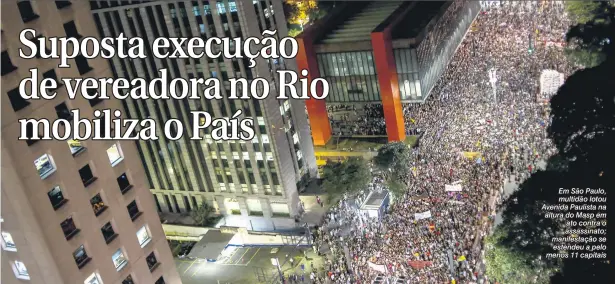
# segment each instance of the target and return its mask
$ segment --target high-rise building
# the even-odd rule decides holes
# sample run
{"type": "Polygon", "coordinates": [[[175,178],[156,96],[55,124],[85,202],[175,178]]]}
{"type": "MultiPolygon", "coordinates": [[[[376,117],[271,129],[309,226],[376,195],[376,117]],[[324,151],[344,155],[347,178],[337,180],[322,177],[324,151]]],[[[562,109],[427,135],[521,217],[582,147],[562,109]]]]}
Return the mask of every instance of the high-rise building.
{"type": "MultiPolygon", "coordinates": [[[[97,35],[97,30],[87,1],[17,1],[1,2],[2,85],[1,114],[2,129],[1,178],[1,280],[2,284],[23,283],[82,283],[86,284],[115,283],[181,283],[152,198],[137,148],[132,141],[87,140],[83,141],[18,140],[20,128],[18,120],[22,118],[70,119],[72,109],[79,109],[82,116],[93,118],[94,109],[123,108],[119,100],[87,100],[82,97],[72,100],[68,99],[66,86],[59,86],[54,100],[25,100],[19,95],[20,80],[30,76],[30,69],[38,70],[38,80],[86,77],[92,78],[111,77],[112,73],[105,59],[86,59],[81,56],[69,61],[71,68],[58,68],[59,59],[41,59],[41,49],[37,53],[37,58],[25,59],[19,57],[19,49],[24,47],[18,40],[21,30],[34,28],[37,37],[83,37],[97,35]]],[[[46,47],[53,50],[48,41],[46,47]]]]}
{"type": "MultiPolygon", "coordinates": [[[[243,117],[253,117],[256,135],[252,141],[214,141],[208,132],[203,140],[190,140],[189,134],[174,142],[163,137],[156,141],[137,141],[138,146],[158,208],[161,212],[188,213],[205,202],[225,217],[220,224],[256,230],[276,230],[293,228],[296,224],[293,218],[300,214],[299,190],[317,173],[304,102],[299,100],[277,100],[275,92],[263,100],[229,100],[230,85],[227,79],[236,77],[251,79],[261,77],[271,82],[278,79],[274,74],[277,69],[295,69],[293,60],[268,60],[257,58],[255,67],[249,68],[248,59],[209,58],[191,59],[156,59],[148,49],[148,59],[138,60],[113,58],[109,60],[115,77],[153,79],[160,76],[159,69],[168,69],[168,78],[219,78],[223,85],[223,100],[125,100],[125,111],[132,118],[153,118],[160,125],[172,117],[181,120],[186,127],[186,133],[191,133],[191,111],[208,111],[214,118],[230,117],[238,110],[243,110],[243,117]]],[[[122,33],[127,37],[139,37],[150,44],[158,37],[204,38],[221,37],[260,37],[264,30],[276,30],[278,39],[288,34],[281,0],[200,1],[152,1],[130,4],[125,1],[92,1],[92,11],[101,37],[117,37],[122,33]]]]}
{"type": "Polygon", "coordinates": [[[325,100],[309,100],[307,106],[315,146],[325,145],[332,136],[385,136],[390,141],[405,141],[406,133],[402,104],[407,103],[421,103],[425,101],[451,59],[474,19],[480,11],[479,1],[456,0],[449,1],[345,1],[329,12],[327,16],[305,30],[298,38],[300,48],[297,62],[299,69],[307,69],[312,76],[325,78],[330,84],[330,93],[325,100]]]}

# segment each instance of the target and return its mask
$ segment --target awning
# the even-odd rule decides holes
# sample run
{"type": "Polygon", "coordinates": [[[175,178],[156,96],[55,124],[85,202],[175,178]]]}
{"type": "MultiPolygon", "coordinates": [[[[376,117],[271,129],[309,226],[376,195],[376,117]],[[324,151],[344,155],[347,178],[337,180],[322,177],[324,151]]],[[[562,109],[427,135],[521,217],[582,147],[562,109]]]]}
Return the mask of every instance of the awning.
{"type": "Polygon", "coordinates": [[[192,249],[187,257],[192,257],[200,259],[207,259],[216,260],[221,253],[225,248],[234,236],[235,234],[223,233],[218,230],[209,230],[192,249]]]}

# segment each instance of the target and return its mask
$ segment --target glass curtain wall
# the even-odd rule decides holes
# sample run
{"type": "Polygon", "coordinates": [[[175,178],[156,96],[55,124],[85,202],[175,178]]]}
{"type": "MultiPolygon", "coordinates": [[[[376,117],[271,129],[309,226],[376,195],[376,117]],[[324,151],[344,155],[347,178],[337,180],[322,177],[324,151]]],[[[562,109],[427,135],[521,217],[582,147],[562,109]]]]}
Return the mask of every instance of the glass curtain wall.
{"type": "Polygon", "coordinates": [[[347,52],[318,54],[317,58],[321,77],[325,78],[330,83],[330,93],[326,99],[328,103],[372,102],[380,102],[380,97],[378,80],[372,51],[358,51],[356,52],[347,52]]]}
{"type": "Polygon", "coordinates": [[[403,49],[395,49],[394,53],[396,64],[401,101],[407,101],[418,100],[422,99],[419,69],[417,59],[416,52],[414,49],[407,48],[403,49]]]}

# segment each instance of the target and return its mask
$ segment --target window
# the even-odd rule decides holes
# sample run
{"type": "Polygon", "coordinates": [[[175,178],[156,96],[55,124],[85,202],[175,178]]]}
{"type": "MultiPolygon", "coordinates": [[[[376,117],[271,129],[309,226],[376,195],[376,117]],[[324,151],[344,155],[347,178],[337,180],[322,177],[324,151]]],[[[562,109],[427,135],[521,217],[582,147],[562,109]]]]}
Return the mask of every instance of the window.
{"type": "Polygon", "coordinates": [[[118,144],[114,144],[114,145],[107,149],[107,154],[112,167],[116,165],[122,161],[123,160],[123,156],[119,147],[118,144]]]}
{"type": "Polygon", "coordinates": [[[91,198],[90,202],[93,210],[96,216],[98,216],[104,212],[104,211],[109,207],[105,205],[100,194],[100,193],[97,194],[91,198]]]}
{"type": "Polygon", "coordinates": [[[62,9],[67,7],[71,5],[72,5],[71,1],[55,1],[57,9],[62,9]]]}
{"type": "Polygon", "coordinates": [[[70,39],[70,37],[78,39],[82,38],[82,35],[79,34],[75,23],[73,22],[75,21],[71,21],[69,22],[68,22],[63,25],[66,34],[70,39]]]}
{"type": "Polygon", "coordinates": [[[72,216],[70,216],[61,223],[61,227],[65,236],[66,240],[70,240],[71,239],[80,232],[80,228],[79,230],[74,223],[72,216]]]}
{"type": "Polygon", "coordinates": [[[148,244],[151,239],[151,238],[147,229],[146,226],[143,226],[142,228],[138,230],[136,234],[139,242],[140,246],[143,247],[148,244]]]}
{"type": "Polygon", "coordinates": [[[27,23],[40,17],[35,13],[31,3],[31,1],[21,1],[17,3],[20,14],[22,19],[24,23],[27,23]]]}
{"type": "Polygon", "coordinates": [[[47,154],[44,154],[34,161],[36,168],[41,179],[45,179],[55,172],[56,168],[52,160],[51,156],[47,154]]]}
{"type": "Polygon", "coordinates": [[[133,280],[131,275],[130,274],[127,278],[122,281],[122,284],[135,284],[133,280]]]}
{"type": "Polygon", "coordinates": [[[83,183],[84,186],[86,187],[93,183],[93,182],[97,180],[97,177],[94,176],[91,169],[90,165],[89,164],[83,167],[79,170],[79,174],[83,183]]]}
{"type": "Polygon", "coordinates": [[[83,268],[91,259],[87,254],[86,249],[85,251],[84,245],[81,245],[78,249],[73,252],[73,256],[76,263],[79,269],[83,268]]]}
{"type": "Polygon", "coordinates": [[[27,145],[30,146],[41,140],[35,139],[37,140],[31,139],[34,135],[34,126],[31,124],[27,124],[26,127],[26,131],[25,135],[27,139],[26,142],[27,145]]]}
{"type": "Polygon", "coordinates": [[[130,190],[133,186],[130,183],[127,177],[126,173],[123,174],[117,178],[118,185],[122,193],[123,194],[124,194],[130,190]]]}
{"type": "Polygon", "coordinates": [[[84,284],[103,284],[103,283],[100,279],[100,275],[97,273],[92,273],[84,282],[84,284]]]}
{"type": "Polygon", "coordinates": [[[2,232],[1,234],[2,238],[2,247],[4,250],[11,251],[17,251],[16,246],[14,242],[10,233],[6,232],[2,232]]]}
{"type": "Polygon", "coordinates": [[[30,278],[26,267],[24,263],[20,261],[15,261],[13,264],[13,268],[15,275],[18,279],[29,280],[30,278]]]}
{"type": "Polygon", "coordinates": [[[7,74],[8,74],[17,69],[17,67],[13,65],[9,55],[7,51],[5,51],[1,53],[1,75],[3,76],[7,74]]]}
{"type": "Polygon", "coordinates": [[[101,229],[102,234],[107,244],[108,244],[115,239],[118,235],[114,230],[112,225],[111,222],[109,222],[105,224],[101,229]]]}
{"type": "Polygon", "coordinates": [[[160,264],[157,260],[157,259],[154,252],[152,252],[146,257],[146,261],[148,266],[150,270],[151,271],[155,270],[160,264]]]}
{"type": "Polygon", "coordinates": [[[154,283],[157,284],[165,284],[165,282],[162,276],[154,283]]]}
{"type": "Polygon", "coordinates": [[[77,68],[81,76],[85,74],[92,70],[93,68],[89,66],[89,65],[86,58],[82,55],[77,55],[75,58],[75,63],[76,61],[77,68]]]}
{"type": "Polygon", "coordinates": [[[18,87],[7,92],[9,99],[9,100],[14,111],[18,111],[30,105],[30,102],[22,97],[21,96],[18,87]]]}
{"type": "Polygon", "coordinates": [[[48,193],[48,196],[51,203],[55,211],[56,210],[60,208],[67,202],[68,202],[68,199],[65,199],[61,190],[59,186],[55,186],[55,187],[51,189],[48,193]]]}
{"type": "Polygon", "coordinates": [[[128,263],[127,259],[124,254],[121,248],[120,247],[112,256],[112,260],[117,271],[119,271],[128,263]]]}
{"type": "Polygon", "coordinates": [[[72,155],[75,156],[76,156],[86,150],[86,149],[79,140],[67,140],[68,145],[72,155]]]}
{"type": "MultiPolygon", "coordinates": [[[[103,101],[103,100],[98,97],[88,100],[89,103],[91,107],[93,107],[103,101]]],[[[97,93],[97,90],[95,89],[88,89],[88,95],[93,96],[97,93]]]]}
{"type": "Polygon", "coordinates": [[[143,213],[141,212],[140,212],[137,204],[135,199],[135,201],[132,201],[127,207],[127,208],[129,215],[133,221],[137,218],[143,213]]]}
{"type": "MultiPolygon", "coordinates": [[[[56,86],[58,87],[61,86],[61,81],[58,80],[57,74],[54,69],[50,69],[52,70],[46,71],[46,72],[41,75],[43,75],[43,79],[51,79],[56,82],[56,86]]],[[[47,85],[46,83],[45,85],[47,85]]]]}
{"type": "Polygon", "coordinates": [[[71,119],[73,115],[72,114],[67,105],[63,102],[54,107],[58,118],[67,120],[71,119]]]}

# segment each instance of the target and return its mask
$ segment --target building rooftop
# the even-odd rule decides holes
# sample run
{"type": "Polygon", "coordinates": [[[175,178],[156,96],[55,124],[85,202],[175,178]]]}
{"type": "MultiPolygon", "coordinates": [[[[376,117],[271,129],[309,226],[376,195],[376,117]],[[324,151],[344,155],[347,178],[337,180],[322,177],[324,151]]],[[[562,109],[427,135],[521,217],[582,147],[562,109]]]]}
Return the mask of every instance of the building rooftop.
{"type": "Polygon", "coordinates": [[[386,2],[372,2],[363,9],[348,19],[338,27],[327,34],[321,43],[328,44],[332,44],[346,42],[363,41],[367,41],[371,40],[371,32],[400,6],[404,1],[388,1],[386,2]]]}
{"type": "Polygon", "coordinates": [[[440,12],[442,8],[447,2],[445,1],[418,1],[413,7],[393,29],[392,34],[393,39],[404,38],[412,38],[417,37],[420,33],[435,16],[440,12]]]}

